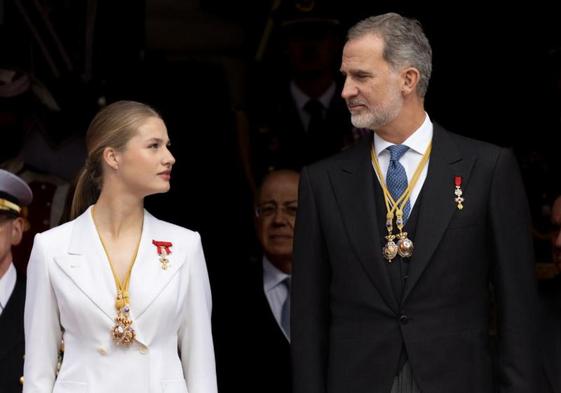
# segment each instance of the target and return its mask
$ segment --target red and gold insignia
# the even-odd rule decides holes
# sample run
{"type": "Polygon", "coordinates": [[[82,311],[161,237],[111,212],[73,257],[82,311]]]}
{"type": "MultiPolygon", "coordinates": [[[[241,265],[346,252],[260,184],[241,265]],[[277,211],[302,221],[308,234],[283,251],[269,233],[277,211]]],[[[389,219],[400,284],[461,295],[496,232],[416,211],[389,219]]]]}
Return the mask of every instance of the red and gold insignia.
{"type": "Polygon", "coordinates": [[[455,188],[454,192],[455,196],[456,196],[454,200],[457,204],[457,209],[462,210],[464,206],[463,204],[464,200],[463,196],[463,192],[461,188],[462,184],[462,177],[460,176],[455,176],[454,179],[455,188]]]}
{"type": "Polygon", "coordinates": [[[156,246],[158,254],[160,259],[159,260],[161,264],[161,268],[164,270],[167,270],[170,264],[169,260],[166,256],[172,253],[171,252],[170,248],[174,245],[170,242],[164,241],[158,241],[154,240],[153,239],[152,244],[156,246]]]}

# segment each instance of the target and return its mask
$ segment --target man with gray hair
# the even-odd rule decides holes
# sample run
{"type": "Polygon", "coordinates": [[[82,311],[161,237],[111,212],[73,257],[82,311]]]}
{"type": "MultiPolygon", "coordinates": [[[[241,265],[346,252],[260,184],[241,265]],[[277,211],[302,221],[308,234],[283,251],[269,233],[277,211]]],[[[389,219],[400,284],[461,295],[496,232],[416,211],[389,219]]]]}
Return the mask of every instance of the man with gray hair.
{"type": "Polygon", "coordinates": [[[509,150],[451,133],[430,119],[423,106],[431,73],[432,49],[418,21],[390,13],[365,19],[350,29],[343,52],[341,71],[346,81],[342,92],[355,127],[372,129],[370,137],[336,156],[304,168],[301,174],[298,215],[296,220],[292,282],[292,313],[291,342],[295,393],[537,393],[536,310],[537,301],[528,206],[516,161],[509,150]],[[498,305],[496,374],[493,370],[490,337],[490,288],[498,305]]]}

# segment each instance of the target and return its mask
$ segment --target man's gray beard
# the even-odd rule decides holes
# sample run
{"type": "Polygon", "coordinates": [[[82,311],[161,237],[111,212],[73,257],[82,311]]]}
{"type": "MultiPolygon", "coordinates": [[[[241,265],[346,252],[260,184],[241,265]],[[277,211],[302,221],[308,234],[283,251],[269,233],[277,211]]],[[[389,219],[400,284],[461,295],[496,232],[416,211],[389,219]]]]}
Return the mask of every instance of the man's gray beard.
{"type": "Polygon", "coordinates": [[[374,116],[372,113],[368,112],[369,113],[357,114],[351,114],[351,121],[354,127],[359,128],[373,129],[370,125],[375,122],[374,116]]]}
{"type": "Polygon", "coordinates": [[[354,127],[359,128],[364,128],[374,130],[388,123],[395,118],[394,114],[388,111],[376,114],[370,112],[359,114],[351,114],[351,121],[354,127]]]}
{"type": "Polygon", "coordinates": [[[375,130],[386,125],[395,119],[399,114],[402,108],[403,102],[398,92],[390,98],[392,99],[385,108],[376,112],[370,111],[360,114],[351,114],[351,121],[354,127],[359,128],[365,128],[375,130]]]}

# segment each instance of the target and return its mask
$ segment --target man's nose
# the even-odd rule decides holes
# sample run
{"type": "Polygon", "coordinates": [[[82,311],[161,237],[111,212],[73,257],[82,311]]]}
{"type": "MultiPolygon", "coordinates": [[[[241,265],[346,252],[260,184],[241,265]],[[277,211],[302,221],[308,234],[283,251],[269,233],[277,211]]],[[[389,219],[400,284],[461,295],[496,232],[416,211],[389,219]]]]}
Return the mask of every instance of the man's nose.
{"type": "Polygon", "coordinates": [[[275,211],[273,215],[272,220],[275,225],[285,225],[289,222],[289,217],[284,208],[278,207],[275,211]]]}
{"type": "Polygon", "coordinates": [[[346,78],[343,87],[341,94],[342,98],[346,100],[357,95],[357,89],[353,82],[348,78],[346,78]]]}

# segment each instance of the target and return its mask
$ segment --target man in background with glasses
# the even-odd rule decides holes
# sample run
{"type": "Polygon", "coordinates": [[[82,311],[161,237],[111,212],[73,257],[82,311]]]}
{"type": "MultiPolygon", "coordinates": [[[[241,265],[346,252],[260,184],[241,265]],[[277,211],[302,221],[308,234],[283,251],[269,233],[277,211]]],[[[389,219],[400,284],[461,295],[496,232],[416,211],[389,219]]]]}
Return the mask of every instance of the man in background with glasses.
{"type": "MultiPolygon", "coordinates": [[[[258,193],[255,210],[256,220],[257,236],[263,250],[263,279],[265,283],[265,291],[272,308],[276,308],[274,297],[267,289],[267,281],[271,280],[276,282],[282,279],[289,279],[292,268],[292,255],[294,224],[297,207],[298,187],[299,176],[297,172],[286,170],[272,171],[266,176],[258,193]]],[[[287,338],[290,333],[286,332],[287,338]]]]}
{"type": "Polygon", "coordinates": [[[298,195],[299,173],[292,170],[275,170],[266,175],[256,194],[255,205],[255,227],[261,255],[247,263],[229,264],[233,271],[221,278],[220,284],[215,281],[214,287],[223,285],[213,298],[213,317],[219,389],[222,393],[254,392],[291,393],[290,330],[290,289],[292,266],[293,238],[298,195]],[[239,360],[243,355],[244,361],[239,360]]]}

